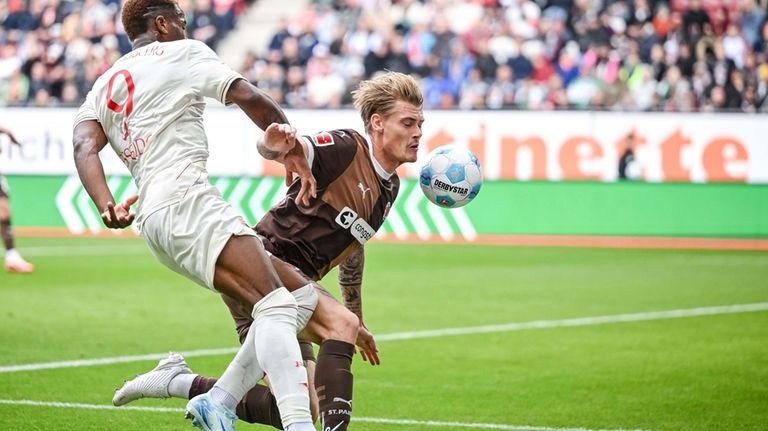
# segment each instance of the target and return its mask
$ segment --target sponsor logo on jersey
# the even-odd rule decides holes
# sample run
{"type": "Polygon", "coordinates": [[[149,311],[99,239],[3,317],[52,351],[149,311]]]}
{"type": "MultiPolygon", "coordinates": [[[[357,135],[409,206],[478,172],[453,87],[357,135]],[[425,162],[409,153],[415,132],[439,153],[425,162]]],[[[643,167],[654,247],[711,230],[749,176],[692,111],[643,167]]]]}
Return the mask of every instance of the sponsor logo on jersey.
{"type": "Polygon", "coordinates": [[[359,218],[357,213],[348,207],[344,207],[339,213],[335,219],[336,223],[344,228],[349,230],[351,234],[360,244],[364,244],[374,236],[376,232],[366,221],[361,218],[359,218]]]}
{"type": "Polygon", "coordinates": [[[349,229],[353,223],[358,217],[357,213],[348,207],[344,207],[339,213],[336,218],[336,222],[345,229],[349,229]]]}
{"type": "Polygon", "coordinates": [[[325,146],[334,145],[333,136],[328,132],[321,132],[309,137],[315,146],[325,146]]]}
{"type": "Polygon", "coordinates": [[[365,221],[361,218],[358,218],[353,224],[350,229],[350,231],[352,234],[360,244],[364,244],[374,236],[376,231],[365,221]]]}
{"type": "Polygon", "coordinates": [[[359,182],[357,186],[361,190],[363,197],[364,199],[366,194],[366,193],[370,191],[371,190],[370,188],[365,186],[362,181],[360,182],[359,182]]]}

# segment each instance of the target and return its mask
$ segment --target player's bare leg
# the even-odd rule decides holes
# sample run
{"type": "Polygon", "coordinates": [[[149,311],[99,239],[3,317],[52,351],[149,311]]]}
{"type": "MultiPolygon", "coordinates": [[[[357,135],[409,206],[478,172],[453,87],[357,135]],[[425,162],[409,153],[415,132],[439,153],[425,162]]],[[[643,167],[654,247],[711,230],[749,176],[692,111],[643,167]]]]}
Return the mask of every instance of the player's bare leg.
{"type": "Polygon", "coordinates": [[[15,248],[14,239],[10,216],[10,205],[7,197],[2,189],[2,185],[0,185],[0,235],[6,251],[5,252],[4,267],[6,271],[20,273],[30,273],[34,270],[34,266],[30,263],[24,260],[15,248]]]}
{"type": "Polygon", "coordinates": [[[282,285],[259,240],[251,236],[232,236],[218,257],[214,275],[214,286],[216,290],[237,300],[245,307],[252,308],[251,315],[253,319],[245,341],[225,372],[208,394],[197,396],[188,402],[188,411],[198,423],[206,417],[204,410],[209,402],[207,397],[227,407],[233,421],[235,407],[249,390],[255,386],[265,373],[270,375],[277,404],[286,430],[313,430],[309,408],[308,384],[298,345],[295,338],[296,330],[297,309],[295,298],[282,285]]]}
{"type": "Polygon", "coordinates": [[[321,341],[317,359],[315,378],[315,386],[318,398],[322,429],[346,430],[351,419],[353,387],[353,376],[351,372],[352,357],[355,351],[355,342],[360,324],[358,317],[343,306],[327,293],[323,291],[319,298],[315,311],[304,332],[308,336],[313,336],[321,341]]]}
{"type": "MultiPolygon", "coordinates": [[[[326,411],[335,409],[334,404],[340,404],[339,409],[345,411],[338,417],[332,413],[325,416],[327,425],[332,420],[337,420],[338,430],[345,429],[348,424],[352,394],[351,360],[359,323],[358,318],[325,291],[319,297],[315,312],[300,336],[321,345],[321,352],[325,358],[324,364],[325,370],[318,367],[314,371],[314,357],[310,345],[302,349],[302,355],[307,365],[308,380],[310,384],[311,409],[313,420],[318,416],[318,402],[326,411]],[[324,386],[324,398],[321,403],[312,389],[318,386],[324,386]],[[334,344],[341,345],[344,350],[340,358],[333,350],[334,344]],[[312,384],[313,376],[321,382],[333,379],[333,384],[312,384]],[[332,341],[327,345],[323,340],[332,341]]],[[[256,385],[243,398],[236,408],[237,417],[246,422],[266,424],[281,429],[282,424],[277,413],[277,407],[275,398],[266,386],[256,385]]],[[[161,385],[168,387],[167,393],[172,397],[191,398],[209,391],[216,384],[217,379],[202,376],[178,373],[171,382],[162,381],[161,385]]],[[[297,289],[305,286],[310,281],[294,267],[272,257],[272,262],[280,278],[288,289],[297,289]]],[[[252,320],[245,308],[226,295],[222,295],[232,314],[243,343],[252,320]]],[[[146,379],[151,378],[151,372],[140,376],[146,379]]],[[[138,399],[137,394],[131,394],[132,399],[138,399]]],[[[157,388],[162,394],[164,389],[157,388]]],[[[148,396],[146,390],[143,396],[148,396]]]]}
{"type": "MultiPolygon", "coordinates": [[[[317,304],[311,317],[300,336],[320,344],[315,375],[315,388],[317,392],[322,428],[343,431],[347,429],[351,418],[352,404],[353,380],[351,365],[360,323],[357,316],[341,304],[327,292],[315,284],[320,293],[317,304]]],[[[273,257],[272,262],[280,278],[290,290],[303,286],[308,280],[292,266],[273,257]]]]}
{"type": "MultiPolygon", "coordinates": [[[[236,413],[239,419],[248,423],[255,423],[269,425],[278,429],[283,429],[275,398],[269,387],[262,385],[257,385],[250,390],[236,407],[236,413]]],[[[180,375],[174,378],[169,388],[173,388],[173,383],[181,384],[175,389],[169,389],[169,395],[184,398],[190,398],[209,391],[218,379],[199,375],[194,375],[192,382],[184,379],[188,376],[180,375]]],[[[319,417],[318,409],[317,396],[314,389],[315,359],[311,343],[307,342],[300,342],[302,355],[307,372],[307,376],[309,384],[310,406],[313,422],[319,417]]]]}
{"type": "MultiPolygon", "coordinates": [[[[325,419],[324,429],[333,422],[339,431],[347,428],[351,414],[352,385],[351,362],[359,324],[358,318],[326,292],[322,291],[312,316],[299,338],[310,340],[321,346],[314,375],[320,414],[325,419]]],[[[246,422],[270,424],[279,429],[280,424],[274,422],[272,412],[275,408],[269,405],[274,398],[270,397],[265,387],[257,387],[248,393],[243,401],[238,407],[238,417],[246,422]]],[[[280,278],[289,290],[303,287],[310,281],[294,267],[273,257],[272,262],[280,278]]],[[[224,298],[242,335],[250,321],[241,308],[225,297],[224,298]]],[[[188,395],[193,396],[206,390],[216,380],[197,375],[188,395]]]]}
{"type": "MultiPolygon", "coordinates": [[[[317,392],[311,403],[314,420],[317,408],[325,424],[323,428],[338,426],[337,430],[347,429],[350,422],[353,380],[351,369],[352,356],[354,352],[354,343],[359,325],[358,318],[326,292],[320,295],[315,312],[300,337],[321,345],[314,374],[308,366],[307,372],[310,379],[310,388],[316,388],[317,392]],[[323,368],[319,367],[322,360],[323,368]]],[[[244,421],[271,425],[281,430],[281,424],[276,414],[275,399],[267,387],[258,385],[247,393],[237,408],[237,417],[244,421]]],[[[217,379],[201,376],[195,376],[188,395],[192,397],[209,390],[217,379]]],[[[303,349],[302,354],[305,360],[309,358],[310,353],[303,349]]],[[[174,394],[183,397],[186,393],[174,394]]],[[[310,364],[314,362],[304,362],[310,364]]]]}

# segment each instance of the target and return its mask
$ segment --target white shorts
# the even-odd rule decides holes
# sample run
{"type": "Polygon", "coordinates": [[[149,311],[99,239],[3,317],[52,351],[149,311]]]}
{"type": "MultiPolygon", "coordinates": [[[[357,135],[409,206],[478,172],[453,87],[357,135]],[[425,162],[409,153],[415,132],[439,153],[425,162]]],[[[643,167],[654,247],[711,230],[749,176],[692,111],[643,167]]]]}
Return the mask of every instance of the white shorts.
{"type": "Polygon", "coordinates": [[[190,190],[182,201],[160,209],[147,216],[141,225],[141,234],[151,251],[161,263],[178,273],[209,289],[214,290],[213,283],[216,260],[231,236],[256,236],[254,230],[247,224],[246,220],[225,201],[218,190],[209,184],[204,184],[197,188],[190,190]]]}

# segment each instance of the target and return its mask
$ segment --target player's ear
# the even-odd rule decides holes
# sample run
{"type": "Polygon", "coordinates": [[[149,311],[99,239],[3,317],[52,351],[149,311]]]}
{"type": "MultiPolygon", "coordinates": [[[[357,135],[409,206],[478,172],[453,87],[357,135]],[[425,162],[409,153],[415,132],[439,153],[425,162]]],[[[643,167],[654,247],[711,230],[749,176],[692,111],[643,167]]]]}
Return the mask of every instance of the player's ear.
{"type": "Polygon", "coordinates": [[[383,119],[381,115],[377,113],[371,116],[371,129],[375,132],[383,132],[384,127],[383,124],[383,119]]]}
{"type": "Polygon", "coordinates": [[[163,15],[159,15],[154,18],[154,22],[155,28],[159,37],[160,33],[164,35],[169,33],[169,24],[167,19],[163,15]]]}

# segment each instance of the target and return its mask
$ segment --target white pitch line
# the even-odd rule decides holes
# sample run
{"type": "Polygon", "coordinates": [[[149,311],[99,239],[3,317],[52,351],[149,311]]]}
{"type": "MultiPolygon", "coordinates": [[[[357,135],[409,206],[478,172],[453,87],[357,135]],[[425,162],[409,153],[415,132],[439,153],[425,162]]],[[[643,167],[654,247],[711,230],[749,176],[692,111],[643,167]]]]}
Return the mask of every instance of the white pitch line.
{"type": "Polygon", "coordinates": [[[111,405],[103,405],[63,402],[47,402],[28,400],[14,400],[0,399],[0,405],[18,405],[63,408],[71,408],[95,410],[125,410],[138,411],[161,412],[170,412],[177,413],[185,411],[179,408],[149,407],[125,406],[118,407],[111,405]]]}
{"type": "MultiPolygon", "coordinates": [[[[354,417],[351,422],[361,422],[400,425],[413,425],[437,427],[452,427],[514,431],[643,431],[641,430],[611,429],[568,428],[538,426],[516,425],[485,423],[473,423],[438,421],[360,417],[354,417]]],[[[18,405],[63,408],[69,408],[99,410],[142,411],[149,412],[176,413],[180,414],[185,410],[178,408],[125,406],[117,407],[110,405],[105,405],[59,402],[44,402],[29,400],[8,400],[0,399],[0,405],[18,405]]]]}
{"type": "Polygon", "coordinates": [[[404,340],[459,335],[516,331],[532,329],[543,329],[584,326],[606,324],[680,318],[715,315],[753,312],[768,311],[768,302],[761,303],[733,305],[659,311],[588,317],[557,320],[541,320],[526,322],[459,328],[452,328],[385,334],[375,338],[379,341],[404,340]]]}
{"type": "Polygon", "coordinates": [[[43,246],[35,247],[25,247],[20,249],[24,256],[39,257],[62,257],[85,256],[96,256],[133,254],[131,255],[145,254],[149,255],[149,249],[142,243],[140,244],[131,243],[123,245],[97,246],[89,246],[47,247],[43,246]]]}
{"type": "MultiPolygon", "coordinates": [[[[127,356],[65,361],[14,365],[0,367],[0,373],[8,373],[24,371],[33,371],[49,369],[53,369],[107,365],[132,362],[158,360],[167,357],[168,353],[152,353],[148,354],[127,356]]],[[[192,357],[215,356],[235,353],[240,349],[233,347],[228,348],[207,349],[185,352],[181,353],[186,357],[192,357]]]]}
{"type": "Polygon", "coordinates": [[[643,431],[636,429],[632,430],[624,429],[592,429],[580,427],[578,428],[566,428],[538,426],[483,423],[468,423],[448,421],[431,421],[381,418],[353,417],[351,422],[358,422],[379,423],[401,425],[413,425],[443,427],[455,427],[483,429],[523,431],[643,431]]]}
{"type": "MultiPolygon", "coordinates": [[[[525,322],[469,327],[448,328],[440,329],[383,334],[376,337],[377,341],[389,341],[408,340],[448,336],[482,334],[486,333],[509,332],[534,329],[544,329],[645,321],[728,314],[768,311],[768,302],[671,310],[576,318],[557,320],[541,320],[525,322]]],[[[168,353],[153,353],[140,355],[91,359],[0,366],[0,373],[8,373],[24,371],[105,365],[141,361],[158,360],[166,357],[168,353]]],[[[209,349],[181,352],[185,357],[215,356],[235,353],[239,348],[227,348],[209,349]]]]}

